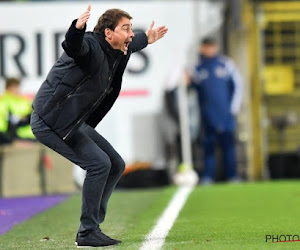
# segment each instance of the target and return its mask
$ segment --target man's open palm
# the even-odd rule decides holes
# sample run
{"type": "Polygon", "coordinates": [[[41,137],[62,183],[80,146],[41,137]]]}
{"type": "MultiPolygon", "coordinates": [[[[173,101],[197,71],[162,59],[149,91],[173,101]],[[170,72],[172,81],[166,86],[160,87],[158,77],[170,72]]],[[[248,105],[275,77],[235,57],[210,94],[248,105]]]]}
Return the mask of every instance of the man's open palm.
{"type": "Polygon", "coordinates": [[[151,44],[155,42],[161,38],[166,34],[168,30],[165,26],[161,26],[154,29],[153,30],[154,22],[153,20],[149,27],[147,31],[146,30],[146,34],[148,38],[148,43],[151,44]]]}
{"type": "Polygon", "coordinates": [[[85,25],[87,22],[90,16],[91,5],[89,4],[85,12],[81,14],[79,18],[77,19],[76,26],[77,29],[82,29],[86,26],[85,25]]]}

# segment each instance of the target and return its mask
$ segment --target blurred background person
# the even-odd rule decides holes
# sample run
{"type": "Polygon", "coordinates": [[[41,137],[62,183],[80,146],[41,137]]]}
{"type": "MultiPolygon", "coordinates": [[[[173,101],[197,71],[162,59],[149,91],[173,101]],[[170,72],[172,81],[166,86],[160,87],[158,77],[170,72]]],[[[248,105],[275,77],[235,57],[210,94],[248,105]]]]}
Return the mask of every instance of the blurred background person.
{"type": "Polygon", "coordinates": [[[32,110],[32,100],[25,96],[21,95],[20,91],[21,81],[17,78],[6,78],[5,91],[0,98],[0,125],[1,139],[1,143],[7,143],[11,142],[16,139],[21,140],[25,140],[34,141],[35,138],[31,130],[30,123],[30,117],[32,110]]]}
{"type": "Polygon", "coordinates": [[[223,154],[223,159],[225,170],[227,180],[234,182],[239,180],[236,169],[235,134],[235,115],[237,115],[241,106],[243,89],[242,80],[232,60],[220,54],[219,53],[219,48],[215,39],[211,37],[207,37],[202,40],[200,48],[198,61],[195,66],[188,81],[198,92],[199,102],[201,113],[201,120],[204,131],[203,145],[204,153],[204,170],[201,182],[204,185],[213,184],[215,177],[215,168],[216,164],[215,155],[215,146],[217,141],[219,141],[223,154]]]}

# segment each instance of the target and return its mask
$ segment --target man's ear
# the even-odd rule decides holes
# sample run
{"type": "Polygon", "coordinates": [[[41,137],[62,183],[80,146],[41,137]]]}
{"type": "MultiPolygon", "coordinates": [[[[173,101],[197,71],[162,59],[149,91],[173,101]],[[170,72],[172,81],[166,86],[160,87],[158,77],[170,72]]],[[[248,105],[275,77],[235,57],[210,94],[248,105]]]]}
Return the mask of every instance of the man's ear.
{"type": "Polygon", "coordinates": [[[109,39],[111,39],[112,35],[112,30],[108,28],[106,28],[104,32],[106,37],[109,39]]]}

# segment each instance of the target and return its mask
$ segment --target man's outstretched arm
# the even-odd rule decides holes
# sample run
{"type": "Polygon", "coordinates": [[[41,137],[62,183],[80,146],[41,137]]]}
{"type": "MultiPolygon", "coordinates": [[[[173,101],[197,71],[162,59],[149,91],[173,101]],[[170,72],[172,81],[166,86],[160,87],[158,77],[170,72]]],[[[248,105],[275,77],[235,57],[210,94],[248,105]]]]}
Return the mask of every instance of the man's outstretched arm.
{"type": "Polygon", "coordinates": [[[69,56],[74,58],[75,57],[87,55],[89,51],[89,47],[87,43],[83,40],[84,34],[85,34],[86,24],[90,16],[91,5],[88,5],[88,6],[85,12],[81,14],[79,18],[73,21],[71,26],[66,34],[65,39],[62,44],[63,47],[66,52],[69,56]]]}

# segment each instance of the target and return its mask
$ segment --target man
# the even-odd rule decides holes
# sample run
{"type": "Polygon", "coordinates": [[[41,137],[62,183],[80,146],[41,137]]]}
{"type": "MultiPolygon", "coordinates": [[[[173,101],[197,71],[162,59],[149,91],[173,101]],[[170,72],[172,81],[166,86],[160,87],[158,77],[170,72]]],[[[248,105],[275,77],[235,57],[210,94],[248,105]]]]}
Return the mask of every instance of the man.
{"type": "Polygon", "coordinates": [[[164,26],[153,29],[153,21],[146,33],[134,34],[132,30],[131,16],[124,11],[117,9],[107,10],[99,19],[93,32],[85,32],[86,24],[90,16],[90,4],[87,9],[78,19],[74,20],[66,35],[62,45],[65,51],[53,67],[38,92],[33,103],[32,129],[37,139],[82,168],[87,171],[82,192],[82,208],[80,222],[81,222],[76,239],[78,247],[96,246],[106,246],[118,244],[120,241],[112,239],[106,235],[100,230],[99,226],[104,220],[108,201],[125,167],[124,161],[109,143],[100,135],[94,129],[110,109],[118,96],[121,88],[122,77],[126,66],[132,52],[138,51],[163,37],[168,29],[164,26]]]}
{"type": "Polygon", "coordinates": [[[28,140],[32,141],[36,139],[35,138],[31,130],[30,125],[30,117],[32,110],[32,100],[20,94],[20,89],[21,83],[18,78],[7,78],[6,81],[5,92],[0,98],[0,104],[1,108],[0,117],[0,131],[5,137],[11,141],[15,139],[24,140],[28,140]]]}
{"type": "Polygon", "coordinates": [[[219,139],[223,153],[224,163],[227,179],[231,181],[238,180],[236,169],[236,159],[235,150],[234,131],[236,126],[234,116],[238,114],[241,106],[243,88],[241,78],[231,59],[218,54],[218,47],[216,41],[212,38],[204,38],[200,47],[200,53],[198,62],[193,71],[191,78],[192,86],[194,86],[198,92],[202,118],[202,122],[204,129],[204,173],[202,179],[202,184],[211,184],[214,180],[215,162],[214,149],[217,139],[219,139]]]}

